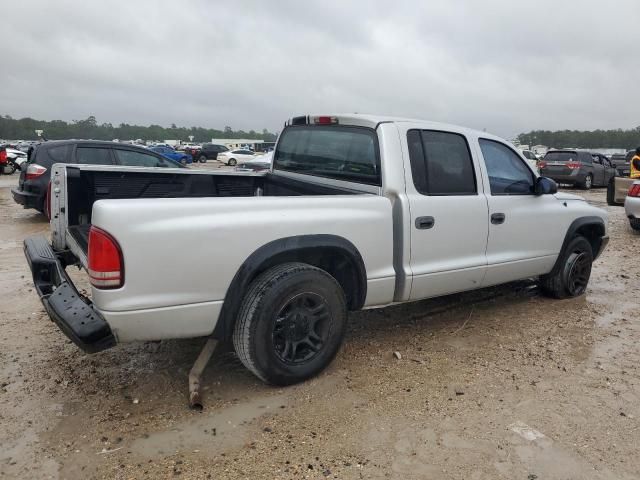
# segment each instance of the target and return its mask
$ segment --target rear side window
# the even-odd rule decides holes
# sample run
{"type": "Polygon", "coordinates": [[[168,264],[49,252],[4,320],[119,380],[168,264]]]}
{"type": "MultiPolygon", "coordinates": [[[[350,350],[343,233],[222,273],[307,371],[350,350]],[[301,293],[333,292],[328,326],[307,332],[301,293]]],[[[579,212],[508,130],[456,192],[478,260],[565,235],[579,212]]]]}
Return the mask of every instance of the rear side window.
{"type": "Polygon", "coordinates": [[[283,171],[288,171],[328,178],[379,186],[381,185],[380,166],[376,133],[372,129],[360,127],[334,126],[297,126],[286,128],[282,134],[275,153],[274,168],[283,171]]]}
{"type": "Polygon", "coordinates": [[[424,195],[477,195],[476,177],[466,137],[459,134],[447,132],[423,130],[410,130],[407,134],[410,160],[414,185],[419,192],[424,195]]]}
{"type": "Polygon", "coordinates": [[[113,163],[111,159],[110,150],[111,149],[105,148],[78,147],[76,151],[76,160],[78,164],[110,165],[113,163]]]}
{"type": "Polygon", "coordinates": [[[44,166],[49,167],[55,163],[69,163],[73,145],[62,145],[46,148],[38,147],[34,150],[30,158],[30,161],[44,166]]]}
{"type": "Polygon", "coordinates": [[[587,152],[580,152],[578,153],[581,163],[588,165],[592,165],[593,163],[593,159],[592,155],[587,152]]]}
{"type": "Polygon", "coordinates": [[[159,158],[153,155],[141,152],[126,150],[115,149],[114,151],[119,164],[129,166],[158,167],[177,167],[177,165],[163,158],[159,158]]]}

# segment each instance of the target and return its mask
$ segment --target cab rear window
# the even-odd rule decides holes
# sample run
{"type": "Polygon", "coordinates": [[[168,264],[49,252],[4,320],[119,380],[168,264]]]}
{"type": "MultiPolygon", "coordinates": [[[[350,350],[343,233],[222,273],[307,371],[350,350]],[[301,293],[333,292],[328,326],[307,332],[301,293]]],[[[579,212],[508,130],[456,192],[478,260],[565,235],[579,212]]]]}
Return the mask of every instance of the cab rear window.
{"type": "Polygon", "coordinates": [[[372,185],[381,186],[381,177],[377,138],[375,132],[371,129],[360,127],[338,126],[292,126],[284,130],[278,143],[274,158],[274,169],[372,185]]]}

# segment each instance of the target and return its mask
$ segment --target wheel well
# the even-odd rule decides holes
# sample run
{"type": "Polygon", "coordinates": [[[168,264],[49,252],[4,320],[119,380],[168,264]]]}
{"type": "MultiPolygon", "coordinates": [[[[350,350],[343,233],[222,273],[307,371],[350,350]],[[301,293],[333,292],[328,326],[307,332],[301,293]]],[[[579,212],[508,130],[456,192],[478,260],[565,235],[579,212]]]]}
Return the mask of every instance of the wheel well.
{"type": "Polygon", "coordinates": [[[588,224],[580,227],[576,230],[576,235],[580,235],[585,237],[589,242],[591,246],[594,257],[599,252],[602,241],[602,238],[605,234],[604,224],[588,224]]]}
{"type": "Polygon", "coordinates": [[[214,338],[228,340],[232,335],[236,319],[245,294],[251,283],[259,275],[274,266],[289,262],[299,262],[308,264],[324,270],[335,278],[344,291],[349,310],[359,310],[364,304],[367,292],[366,269],[362,258],[356,247],[346,239],[332,235],[318,234],[283,238],[264,245],[250,255],[236,273],[227,291],[219,318],[213,333],[214,338]]]}
{"type": "Polygon", "coordinates": [[[256,272],[251,281],[261,273],[276,265],[289,262],[297,262],[306,263],[326,271],[336,279],[344,291],[348,308],[353,311],[362,307],[367,284],[363,285],[359,273],[358,268],[352,257],[345,251],[338,247],[309,247],[280,253],[265,261],[256,272]]]}

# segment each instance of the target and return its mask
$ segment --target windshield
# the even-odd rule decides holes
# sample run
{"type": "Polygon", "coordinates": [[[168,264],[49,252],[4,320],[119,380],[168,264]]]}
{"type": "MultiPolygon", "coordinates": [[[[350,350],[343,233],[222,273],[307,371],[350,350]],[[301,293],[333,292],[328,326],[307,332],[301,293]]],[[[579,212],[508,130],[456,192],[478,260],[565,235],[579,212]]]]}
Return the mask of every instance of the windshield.
{"type": "Polygon", "coordinates": [[[567,162],[572,162],[578,161],[578,157],[577,152],[568,151],[566,152],[550,152],[545,155],[544,160],[548,162],[550,161],[567,162]]]}
{"type": "Polygon", "coordinates": [[[377,150],[377,138],[375,132],[369,128],[338,126],[296,126],[287,128],[282,134],[275,153],[274,165],[275,169],[373,185],[381,185],[380,165],[377,150]]]}

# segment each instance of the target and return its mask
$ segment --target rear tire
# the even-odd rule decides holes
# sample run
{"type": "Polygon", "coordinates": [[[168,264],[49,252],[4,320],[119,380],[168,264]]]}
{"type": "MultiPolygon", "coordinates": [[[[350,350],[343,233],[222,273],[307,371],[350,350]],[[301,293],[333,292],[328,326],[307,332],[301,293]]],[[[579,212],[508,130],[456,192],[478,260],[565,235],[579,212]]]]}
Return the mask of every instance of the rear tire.
{"type": "Polygon", "coordinates": [[[200,155],[199,160],[200,163],[206,163],[207,161],[207,157],[204,155],[200,155]]]}
{"type": "Polygon", "coordinates": [[[593,259],[593,254],[591,245],[585,237],[581,236],[576,236],[570,241],[560,257],[558,271],[554,274],[545,275],[540,278],[540,286],[542,290],[546,295],[559,299],[579,296],[583,294],[587,287],[590,276],[593,259]]]}
{"type": "Polygon", "coordinates": [[[640,231],[640,219],[638,218],[631,218],[633,219],[629,219],[630,223],[630,225],[633,230],[640,231]]]}
{"type": "Polygon", "coordinates": [[[346,324],[347,310],[344,292],[336,280],[325,271],[304,263],[287,263],[269,269],[252,282],[243,300],[234,330],[233,339],[235,351],[242,362],[249,370],[266,383],[283,386],[298,383],[316,375],[329,365],[339,349],[343,338],[346,324]]]}
{"type": "Polygon", "coordinates": [[[615,202],[615,177],[610,180],[610,181],[607,186],[607,195],[606,193],[607,204],[610,206],[616,206],[620,204],[615,202]]]}
{"type": "Polygon", "coordinates": [[[581,188],[585,190],[589,190],[592,188],[593,184],[593,177],[591,174],[587,174],[587,175],[581,185],[581,188]]]}

